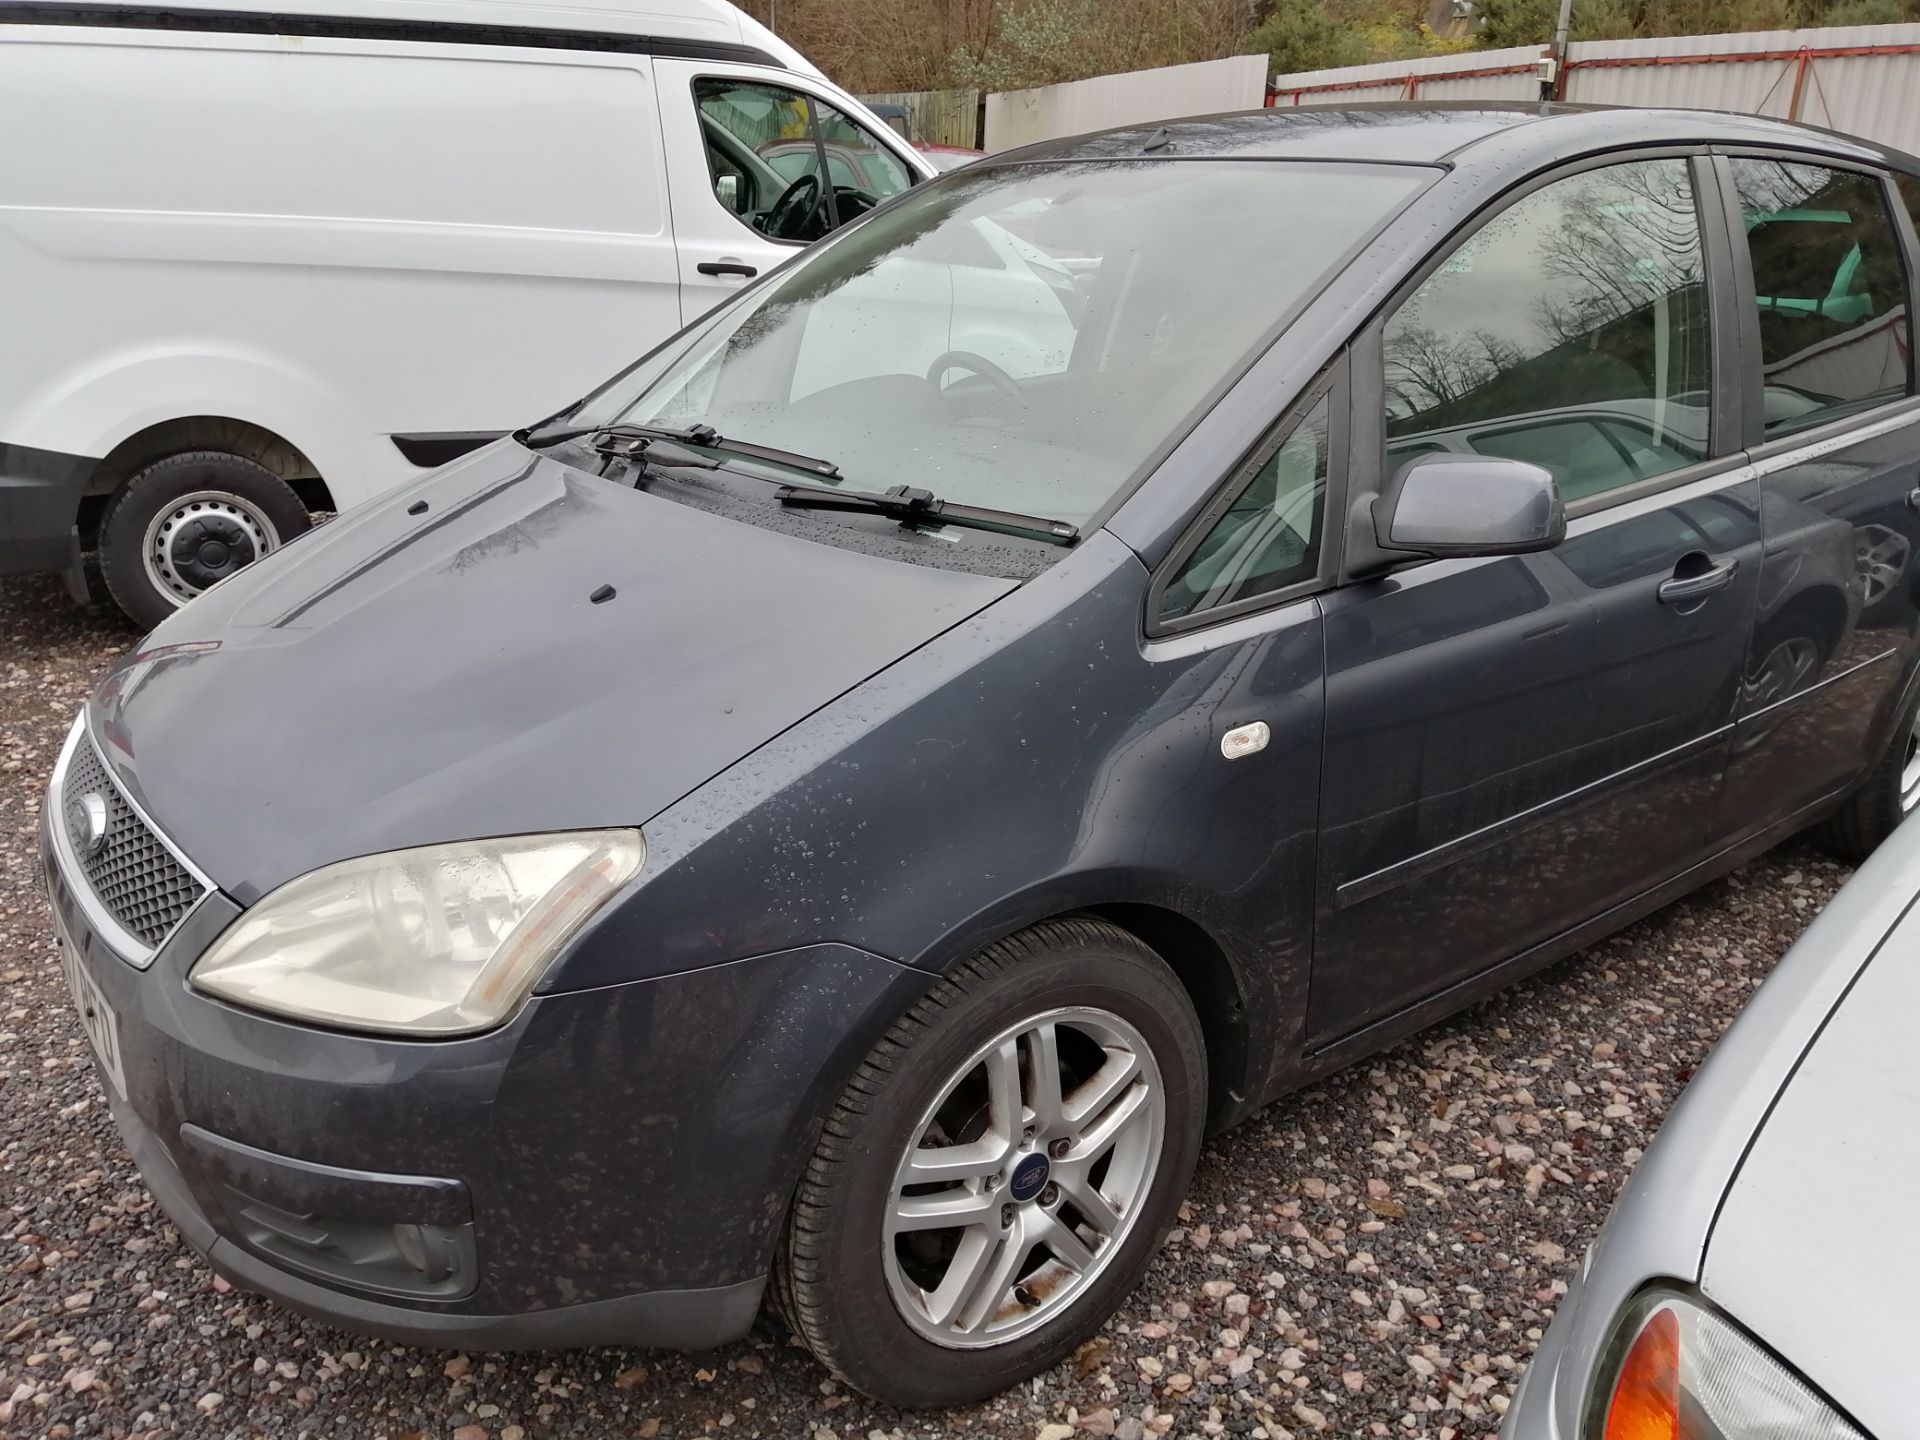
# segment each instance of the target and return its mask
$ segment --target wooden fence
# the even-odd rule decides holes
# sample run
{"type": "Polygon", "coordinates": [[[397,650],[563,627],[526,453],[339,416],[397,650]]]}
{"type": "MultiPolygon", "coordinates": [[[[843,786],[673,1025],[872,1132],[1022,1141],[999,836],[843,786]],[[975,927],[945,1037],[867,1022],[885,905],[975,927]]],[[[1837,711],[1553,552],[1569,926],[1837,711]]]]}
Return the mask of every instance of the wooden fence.
{"type": "Polygon", "coordinates": [[[981,148],[982,98],[978,90],[938,90],[934,91],[870,94],[859,97],[868,105],[884,107],[882,112],[897,129],[902,128],[903,119],[893,117],[896,109],[905,110],[904,125],[907,138],[920,143],[974,149],[981,148]]]}

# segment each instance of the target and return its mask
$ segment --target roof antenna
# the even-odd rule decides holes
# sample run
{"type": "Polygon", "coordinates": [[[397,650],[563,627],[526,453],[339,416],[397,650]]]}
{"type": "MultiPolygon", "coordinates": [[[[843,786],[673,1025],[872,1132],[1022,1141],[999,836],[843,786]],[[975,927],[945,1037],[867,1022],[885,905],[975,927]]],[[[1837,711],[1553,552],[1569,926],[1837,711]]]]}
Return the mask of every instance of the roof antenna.
{"type": "Polygon", "coordinates": [[[1168,129],[1162,126],[1153,133],[1142,145],[1142,153],[1151,153],[1168,147],[1171,143],[1171,139],[1168,129]]]}

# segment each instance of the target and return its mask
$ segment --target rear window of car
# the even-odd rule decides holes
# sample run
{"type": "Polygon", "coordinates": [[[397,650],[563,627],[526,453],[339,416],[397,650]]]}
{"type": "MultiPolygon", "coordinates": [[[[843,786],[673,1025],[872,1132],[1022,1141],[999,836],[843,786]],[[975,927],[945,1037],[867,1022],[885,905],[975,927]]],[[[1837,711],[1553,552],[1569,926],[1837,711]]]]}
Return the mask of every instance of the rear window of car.
{"type": "Polygon", "coordinates": [[[1881,179],[1866,173],[1786,160],[1739,157],[1731,161],[1751,263],[1765,394],[1766,435],[1774,438],[1911,394],[1909,287],[1902,245],[1881,179]]]}

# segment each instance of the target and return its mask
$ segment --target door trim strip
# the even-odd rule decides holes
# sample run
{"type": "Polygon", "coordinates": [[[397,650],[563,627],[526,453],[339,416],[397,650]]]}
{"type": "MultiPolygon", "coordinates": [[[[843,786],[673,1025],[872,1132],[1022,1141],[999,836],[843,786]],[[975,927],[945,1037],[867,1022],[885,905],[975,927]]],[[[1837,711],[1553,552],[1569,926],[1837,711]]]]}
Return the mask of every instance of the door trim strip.
{"type": "Polygon", "coordinates": [[[1341,884],[1335,890],[1335,909],[1345,909],[1415,881],[1449,863],[1499,844],[1511,834],[1526,830],[1594,796],[1604,788],[1654,771],[1659,767],[1688,758],[1736,730],[1815,697],[1828,688],[1898,655],[1891,647],[1727,725],[1517,813],[1341,884]]]}
{"type": "Polygon", "coordinates": [[[1735,725],[1742,727],[1786,708],[1799,704],[1819,694],[1828,688],[1862,671],[1895,657],[1898,653],[1892,647],[1827,677],[1813,685],[1789,694],[1760,709],[1739,717],[1735,725]]]}
{"type": "Polygon", "coordinates": [[[1833,790],[1748,838],[1727,844],[1676,876],[1655,885],[1558,934],[1541,941],[1344,1034],[1304,1044],[1301,1056],[1309,1079],[1332,1072],[1430,1026],[1467,1005],[1504,990],[1523,977],[1593,945],[1629,924],[1688,894],[1769,849],[1804,828],[1845,791],[1833,790]]]}
{"type": "Polygon", "coordinates": [[[1606,788],[1690,758],[1726,738],[1736,728],[1732,722],[1504,818],[1337,886],[1334,898],[1335,909],[1344,909],[1418,880],[1453,861],[1492,847],[1513,834],[1533,827],[1600,795],[1606,788]]]}

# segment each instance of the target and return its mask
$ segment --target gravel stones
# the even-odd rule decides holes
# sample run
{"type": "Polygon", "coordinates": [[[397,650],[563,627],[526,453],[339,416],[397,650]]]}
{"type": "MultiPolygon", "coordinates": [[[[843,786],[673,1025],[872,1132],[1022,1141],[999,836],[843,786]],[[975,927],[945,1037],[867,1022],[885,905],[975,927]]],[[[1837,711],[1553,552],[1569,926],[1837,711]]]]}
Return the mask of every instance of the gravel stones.
{"type": "Polygon", "coordinates": [[[1045,1437],[1265,1436],[1456,1437],[1490,1434],[1574,1267],[1666,1111],[1715,1038],[1847,872],[1798,843],[1420,1037],[1276,1104],[1208,1146],[1180,1221],[1147,1279],[1097,1340],[1041,1379],[983,1405],[948,1414],[904,1416],[845,1393],[766,1319],[743,1344],[700,1356],[606,1350],[537,1355],[456,1355],[397,1348],[330,1330],[215,1280],[158,1212],[115,1135],[54,958],[33,840],[45,778],[76,707],[135,636],[105,611],[74,608],[54,580],[0,581],[0,1433],[10,1438],[324,1436],[331,1440],[675,1440],[679,1437],[1045,1437]]]}

